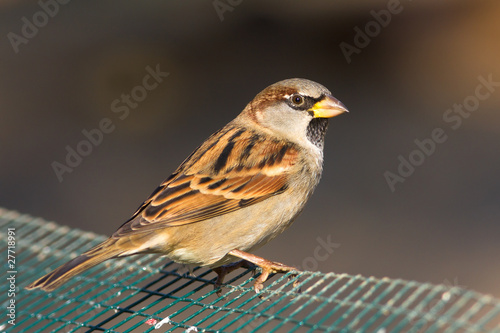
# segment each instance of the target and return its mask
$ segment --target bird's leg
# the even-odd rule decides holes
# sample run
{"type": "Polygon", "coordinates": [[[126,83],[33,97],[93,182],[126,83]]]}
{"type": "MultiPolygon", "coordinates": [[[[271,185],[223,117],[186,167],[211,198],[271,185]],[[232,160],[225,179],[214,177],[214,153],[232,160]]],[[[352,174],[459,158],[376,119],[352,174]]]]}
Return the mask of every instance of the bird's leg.
{"type": "Polygon", "coordinates": [[[263,284],[271,273],[285,273],[291,271],[298,271],[298,269],[294,267],[285,265],[281,263],[277,262],[273,262],[249,253],[248,253],[235,249],[227,253],[239,258],[243,259],[256,265],[262,268],[262,272],[256,280],[254,284],[254,289],[257,294],[263,288],[263,284]]]}
{"type": "Polygon", "coordinates": [[[218,267],[211,269],[217,274],[217,278],[214,284],[214,289],[218,289],[219,291],[217,293],[219,297],[220,295],[220,289],[223,283],[225,276],[238,268],[242,267],[250,269],[251,268],[255,268],[255,266],[251,263],[245,260],[240,260],[240,261],[226,265],[218,267]]]}

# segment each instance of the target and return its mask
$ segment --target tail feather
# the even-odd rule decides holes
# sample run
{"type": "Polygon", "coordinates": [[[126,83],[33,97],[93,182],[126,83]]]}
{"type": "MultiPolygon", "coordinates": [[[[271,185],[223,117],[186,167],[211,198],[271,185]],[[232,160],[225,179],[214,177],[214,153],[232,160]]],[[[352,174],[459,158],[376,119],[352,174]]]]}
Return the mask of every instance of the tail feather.
{"type": "Polygon", "coordinates": [[[109,259],[115,258],[125,251],[114,246],[115,240],[109,239],[81,255],[73,259],[59,267],[50,273],[38,279],[25,288],[29,290],[39,288],[46,291],[51,291],[63,284],[73,277],[92,267],[109,259]]]}

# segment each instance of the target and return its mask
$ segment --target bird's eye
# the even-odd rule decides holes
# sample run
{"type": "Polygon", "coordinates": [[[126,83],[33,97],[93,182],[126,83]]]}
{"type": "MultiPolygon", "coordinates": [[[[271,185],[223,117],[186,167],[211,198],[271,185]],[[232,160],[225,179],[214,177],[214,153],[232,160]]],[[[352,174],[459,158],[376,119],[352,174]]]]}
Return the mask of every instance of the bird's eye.
{"type": "Polygon", "coordinates": [[[295,95],[292,95],[290,99],[291,99],[292,103],[297,106],[300,106],[304,104],[304,100],[303,96],[297,94],[293,94],[295,95]]]}

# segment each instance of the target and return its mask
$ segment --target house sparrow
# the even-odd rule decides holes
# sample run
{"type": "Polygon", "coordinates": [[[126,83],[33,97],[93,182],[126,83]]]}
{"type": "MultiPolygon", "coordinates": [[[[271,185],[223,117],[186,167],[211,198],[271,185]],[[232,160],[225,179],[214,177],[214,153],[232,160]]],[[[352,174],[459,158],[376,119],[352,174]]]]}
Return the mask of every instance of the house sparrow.
{"type": "Polygon", "coordinates": [[[344,105],[332,96],[329,90],[317,83],[303,79],[288,79],[271,85],[258,94],[234,120],[212,135],[185,160],[172,175],[165,180],[137,210],[110,238],[29,285],[27,289],[40,288],[47,291],[53,290],[74,276],[106,260],[144,253],[156,253],[164,255],[178,263],[211,267],[218,275],[216,286],[220,286],[226,273],[240,265],[237,260],[245,260],[263,268],[254,285],[255,292],[260,292],[269,274],[296,270],[295,268],[261,258],[249,253],[262,246],[288,228],[303,208],[319,181],[322,171],[324,138],[328,124],[328,119],[347,111],[344,105]]]}

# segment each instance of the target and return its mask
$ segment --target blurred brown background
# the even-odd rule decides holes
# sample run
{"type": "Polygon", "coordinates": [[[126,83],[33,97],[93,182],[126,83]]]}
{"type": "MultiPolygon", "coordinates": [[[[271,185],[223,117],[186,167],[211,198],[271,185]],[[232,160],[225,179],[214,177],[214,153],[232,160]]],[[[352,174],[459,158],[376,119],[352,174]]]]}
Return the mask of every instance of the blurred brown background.
{"type": "Polygon", "coordinates": [[[53,17],[44,13],[40,3],[24,1],[3,1],[0,7],[0,206],[53,220],[61,224],[110,235],[171,171],[206,137],[235,117],[255,94],[273,82],[290,77],[310,78],[325,85],[352,111],[331,121],[325,149],[325,170],[321,184],[303,214],[288,231],[258,252],[267,258],[322,271],[408,279],[463,286],[500,297],[500,87],[496,87],[455,130],[442,118],[450,107],[474,99],[479,76],[500,83],[500,1],[401,1],[385,27],[376,23],[372,10],[378,13],[396,1],[310,1],[306,2],[221,0],[214,3],[227,11],[218,14],[213,1],[76,1],[48,7],[53,17]],[[417,147],[414,141],[428,139],[435,128],[442,128],[447,138],[403,183],[397,183],[393,193],[383,176],[386,171],[397,173],[399,154],[407,159],[417,147]],[[64,173],[60,183],[52,167],[54,161],[65,164],[66,146],[74,148],[85,138],[81,131],[95,129],[103,118],[109,118],[115,127],[71,173],[64,173]],[[148,65],[170,74],[124,119],[112,111],[111,102],[141,85],[148,65]],[[372,28],[370,42],[347,60],[339,46],[343,42],[355,46],[356,29],[372,28]],[[327,257],[315,249],[327,240],[339,244],[327,257]],[[28,28],[26,21],[39,24],[36,33],[28,28]]]}

